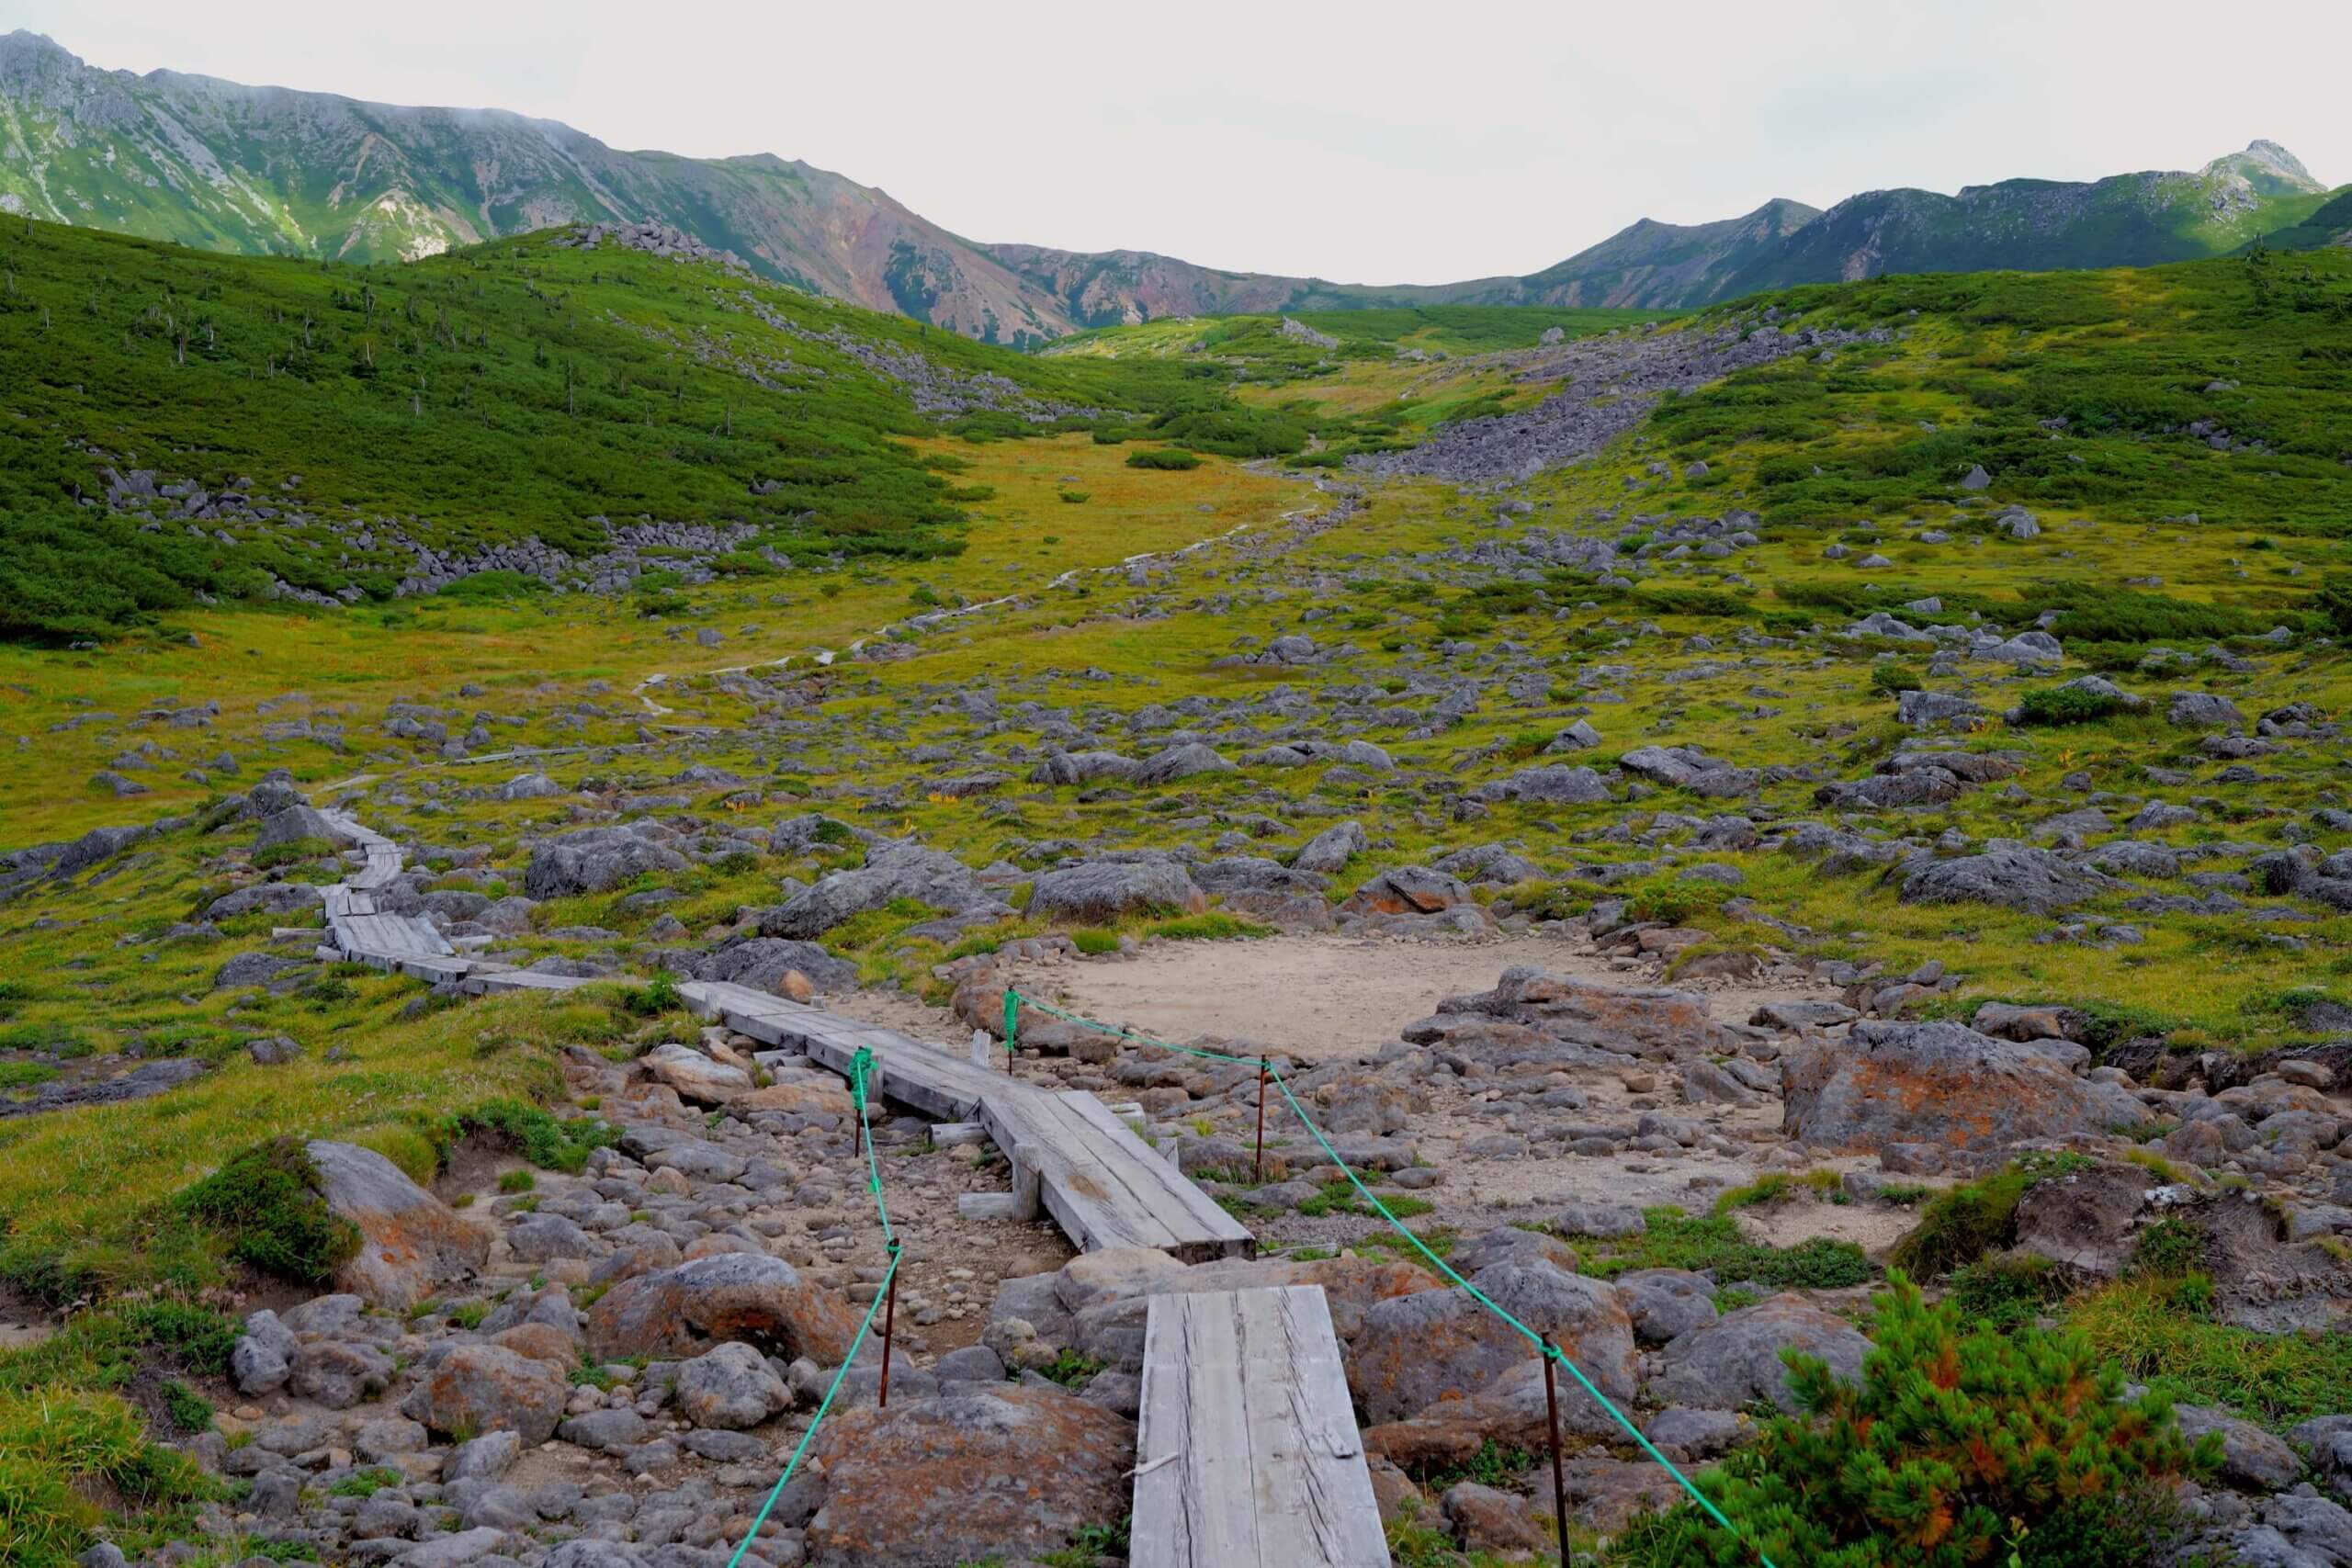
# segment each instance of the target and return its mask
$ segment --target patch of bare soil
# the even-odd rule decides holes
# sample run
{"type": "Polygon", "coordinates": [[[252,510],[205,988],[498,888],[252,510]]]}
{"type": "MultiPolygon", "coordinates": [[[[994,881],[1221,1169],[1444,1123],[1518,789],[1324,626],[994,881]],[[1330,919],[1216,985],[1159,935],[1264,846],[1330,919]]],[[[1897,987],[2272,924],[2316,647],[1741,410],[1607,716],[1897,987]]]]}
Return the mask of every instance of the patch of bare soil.
{"type": "MultiPolygon", "coordinates": [[[[1448,996],[1490,989],[1504,970],[1518,964],[1628,989],[1659,984],[1648,966],[1604,958],[1566,939],[1540,936],[1443,943],[1295,934],[1248,942],[1156,943],[1134,957],[1054,960],[1023,965],[1019,984],[1078,1013],[1181,1044],[1205,1039],[1248,1043],[1313,1062],[1372,1055],[1448,996]]],[[[1428,1223],[1474,1233],[1510,1220],[1543,1221],[1570,1203],[1668,1205],[1701,1213],[1724,1190],[1791,1168],[1781,1138],[1781,1107],[1772,1097],[1748,1107],[1685,1104],[1672,1090],[1670,1071],[1636,1075],[1632,1084],[1613,1070],[1579,1069],[1558,1077],[1586,1097],[1583,1109],[1538,1117],[1471,1083],[1436,1091],[1414,1112],[1408,1131],[1424,1160],[1444,1172],[1442,1181],[1416,1194],[1434,1206],[1428,1223]],[[1597,1156],[1571,1156],[1540,1135],[1552,1119],[1627,1127],[1653,1109],[1704,1124],[1709,1136],[1679,1150],[1597,1156]]],[[[1847,1240],[1879,1253],[1916,1222],[1910,1210],[1802,1199],[1740,1211],[1741,1227],[1757,1241],[1785,1247],[1815,1235],[1847,1240]]],[[[970,1032],[946,1011],[900,993],[862,992],[828,1005],[926,1040],[960,1043],[970,1032]]],[[[1376,1216],[1253,1214],[1262,1247],[1347,1245],[1385,1229],[1376,1216]]],[[[1705,996],[1717,1021],[1743,1023],[1762,1003],[1828,998],[1818,986],[1767,982],[1700,981],[1677,986],[1705,996]]],[[[1268,1144],[1295,1157],[1306,1152],[1306,1135],[1277,1101],[1268,1119],[1268,1144]]],[[[1860,1157],[1816,1157],[1802,1163],[1843,1171],[1875,1166],[1860,1157]]],[[[1035,1070],[1069,1074],[1060,1063],[1035,1070]]]]}
{"type": "Polygon", "coordinates": [[[0,1349],[22,1348],[40,1343],[54,1333],[57,1325],[51,1314],[35,1301],[4,1281],[0,1281],[0,1349]]]}
{"type": "MultiPolygon", "coordinates": [[[[1291,933],[1249,942],[1157,942],[1132,957],[1060,961],[1024,967],[1023,984],[1088,1017],[1179,1043],[1207,1037],[1251,1041],[1304,1060],[1322,1060],[1376,1051],[1448,996],[1489,990],[1505,969],[1520,964],[1622,987],[1656,984],[1642,968],[1623,966],[1589,950],[1580,940],[1525,935],[1496,941],[1440,943],[1291,933]]],[[[1743,1022],[1761,1002],[1794,999],[1815,992],[1766,983],[1691,983],[1677,987],[1708,994],[1716,1019],[1743,1022]]]]}

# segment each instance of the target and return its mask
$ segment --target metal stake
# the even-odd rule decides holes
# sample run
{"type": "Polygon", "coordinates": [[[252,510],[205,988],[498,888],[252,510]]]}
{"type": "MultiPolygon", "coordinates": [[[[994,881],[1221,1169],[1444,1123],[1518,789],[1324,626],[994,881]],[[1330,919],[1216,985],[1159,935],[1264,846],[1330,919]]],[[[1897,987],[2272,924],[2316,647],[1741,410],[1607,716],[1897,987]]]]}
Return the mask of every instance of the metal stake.
{"type": "MultiPolygon", "coordinates": [[[[891,1352],[894,1327],[896,1286],[900,1244],[894,1240],[890,1245],[891,1264],[886,1287],[884,1351],[877,1407],[887,1408],[889,1385],[891,1352]]],[[[1556,1464],[1556,1442],[1555,1438],[1555,1468],[1556,1464]]]]}
{"type": "Polygon", "coordinates": [[[1263,1130],[1266,1091],[1269,1073],[1266,1058],[1261,1055],[1258,1083],[1256,1145],[1253,1166],[1253,1183],[1262,1183],[1263,1130]]]}
{"type": "Polygon", "coordinates": [[[1566,1522],[1565,1488],[1556,1393],[1556,1382],[1554,1355],[1555,1348],[1547,1334],[1541,1341],[1544,1348],[1543,1360],[1546,1393],[1549,1442],[1555,1499],[1555,1525],[1562,1568],[1568,1568],[1568,1545],[1566,1522]]]}

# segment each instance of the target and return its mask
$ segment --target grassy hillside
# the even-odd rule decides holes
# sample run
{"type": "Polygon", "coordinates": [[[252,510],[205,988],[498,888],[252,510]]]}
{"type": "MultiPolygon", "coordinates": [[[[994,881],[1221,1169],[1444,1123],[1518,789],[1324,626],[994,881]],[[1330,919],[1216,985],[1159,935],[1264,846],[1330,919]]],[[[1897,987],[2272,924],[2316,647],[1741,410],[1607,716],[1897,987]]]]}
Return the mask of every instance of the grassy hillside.
{"type": "Polygon", "coordinates": [[[1827,321],[1902,328],[1904,342],[1880,351],[1784,361],[1666,404],[1654,418],[1654,433],[1685,461],[1737,450],[1757,455],[1749,503],[1774,523],[1808,524],[1846,517],[1893,518],[1947,499],[1972,465],[1998,476],[1995,495],[2037,508],[2100,508],[2118,520],[2149,523],[2194,513],[2210,525],[2335,533],[2346,525],[2352,446],[2352,256],[2273,254],[2247,261],[2193,264],[2137,272],[1909,277],[1793,289],[1758,302],[1827,321]]]}
{"type": "Polygon", "coordinates": [[[209,254],[25,220],[0,230],[0,636],[83,637],[205,598],[261,598],[278,581],[310,592],[379,601],[392,593],[418,545],[457,555],[529,536],[580,557],[605,547],[611,525],[646,520],[748,531],[729,565],[764,572],[761,547],[797,560],[952,554],[976,499],[905,445],[942,426],[981,435],[1082,428],[1215,446],[1295,450],[1307,434],[1231,403],[1214,367],[1044,362],[731,273],[619,248],[568,249],[548,234],[499,243],[395,269],[209,254]],[[109,504],[109,490],[136,470],[187,491],[128,511],[109,504]]]}
{"type": "Polygon", "coordinates": [[[2312,250],[2328,246],[2341,247],[2352,242],[2352,186],[2340,188],[2298,223],[2267,234],[2254,243],[2263,248],[2282,251],[2312,250]]]}

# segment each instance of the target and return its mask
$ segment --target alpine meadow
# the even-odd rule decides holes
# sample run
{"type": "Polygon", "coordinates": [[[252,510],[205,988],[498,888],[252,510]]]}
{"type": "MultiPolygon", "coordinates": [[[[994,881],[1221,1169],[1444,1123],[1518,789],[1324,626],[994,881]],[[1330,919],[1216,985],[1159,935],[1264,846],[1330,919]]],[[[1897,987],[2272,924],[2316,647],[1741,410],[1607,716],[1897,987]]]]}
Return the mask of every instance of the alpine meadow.
{"type": "MultiPolygon", "coordinates": [[[[2352,1567],[2352,197],[2267,138],[2188,170],[1770,199],[1738,219],[1560,228],[1559,264],[1455,282],[1379,285],[965,235],[875,187],[787,158],[621,151],[553,118],[102,68],[28,30],[0,36],[0,1564],[43,1568],[1260,1568],[2352,1567]]],[[[1403,99],[1318,129],[1405,181],[1453,156],[1403,99]]],[[[1244,175],[1172,135],[1148,178],[1172,214],[1250,199],[1244,175]]],[[[1197,62],[1220,137],[1280,121],[1236,60],[1197,62]]],[[[1041,68],[1080,136],[1147,135],[1171,98],[1109,113],[1041,68]]],[[[315,22],[299,39],[370,83],[408,57],[315,22]]],[[[518,107],[589,57],[514,66],[492,26],[466,70],[512,73],[518,107]]],[[[283,42],[232,6],[225,44],[283,42]]],[[[907,38],[909,84],[947,46],[907,38]]]]}

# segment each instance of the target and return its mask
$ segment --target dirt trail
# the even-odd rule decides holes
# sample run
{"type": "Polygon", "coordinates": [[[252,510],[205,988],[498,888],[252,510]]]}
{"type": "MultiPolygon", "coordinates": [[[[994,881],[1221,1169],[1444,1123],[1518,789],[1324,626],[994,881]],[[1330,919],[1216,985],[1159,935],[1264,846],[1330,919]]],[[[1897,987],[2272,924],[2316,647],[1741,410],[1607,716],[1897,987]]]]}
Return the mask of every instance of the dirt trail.
{"type": "MultiPolygon", "coordinates": [[[[1181,1043],[1205,1036],[1249,1040],[1313,1061],[1376,1051],[1410,1021],[1430,1015],[1444,997],[1491,989],[1505,968],[1521,964],[1623,987],[1650,985],[1642,970],[1618,968],[1574,941],[1531,935],[1480,942],[1422,943],[1300,933],[1245,942],[1155,943],[1133,958],[1055,963],[1032,966],[1023,977],[1048,996],[1091,1018],[1181,1043]]],[[[1718,1021],[1744,1023],[1758,1003],[1813,996],[1815,991],[1770,985],[1691,986],[1709,997],[1718,1021]]]]}

